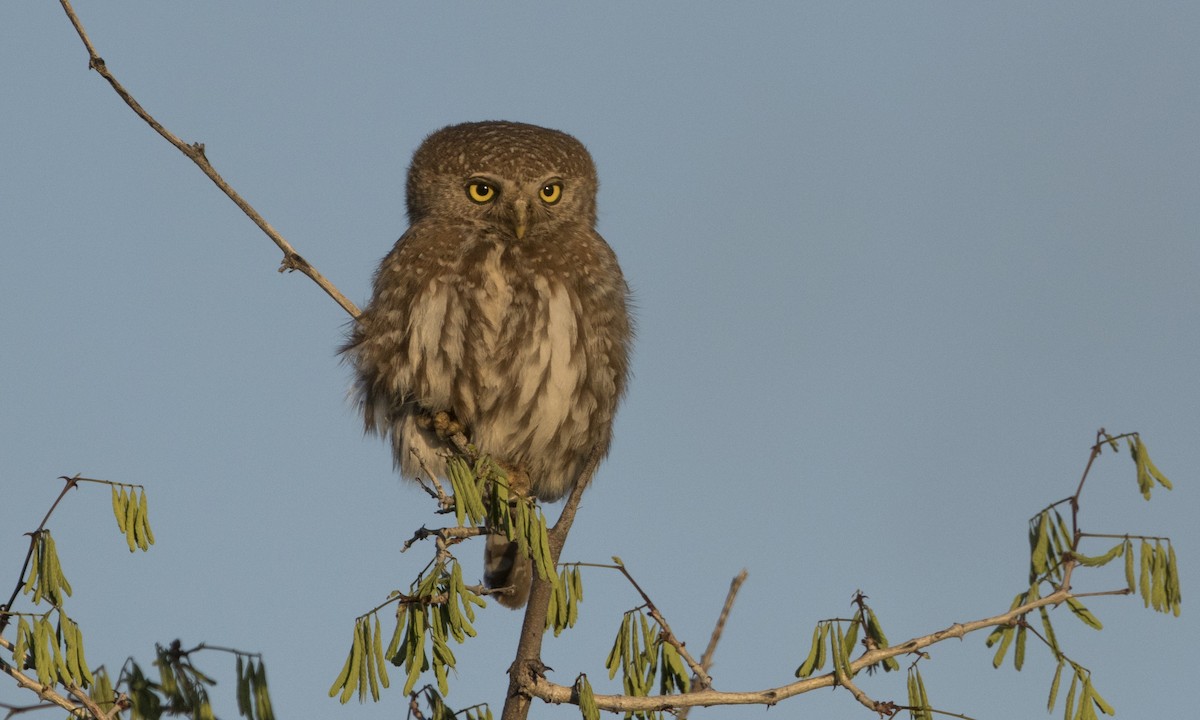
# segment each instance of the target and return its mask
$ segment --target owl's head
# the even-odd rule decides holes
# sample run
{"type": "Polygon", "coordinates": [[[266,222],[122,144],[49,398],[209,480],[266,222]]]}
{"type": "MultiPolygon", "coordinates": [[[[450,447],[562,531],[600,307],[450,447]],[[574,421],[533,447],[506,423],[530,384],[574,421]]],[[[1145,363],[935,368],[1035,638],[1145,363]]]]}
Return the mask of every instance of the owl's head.
{"type": "Polygon", "coordinates": [[[597,179],[593,161],[583,144],[566,133],[529,124],[495,121],[458,124],[438,130],[425,139],[414,155],[407,179],[407,202],[410,224],[430,216],[482,224],[519,240],[532,239],[554,232],[566,224],[585,224],[589,229],[595,225],[597,179]]]}

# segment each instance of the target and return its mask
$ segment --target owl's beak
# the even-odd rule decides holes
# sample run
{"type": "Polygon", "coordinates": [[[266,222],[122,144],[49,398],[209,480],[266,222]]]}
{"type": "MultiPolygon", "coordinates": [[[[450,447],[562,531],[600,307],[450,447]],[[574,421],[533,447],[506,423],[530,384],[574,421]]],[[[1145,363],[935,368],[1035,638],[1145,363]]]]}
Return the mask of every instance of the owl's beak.
{"type": "Polygon", "coordinates": [[[514,202],[513,208],[514,212],[514,221],[513,225],[515,234],[518,240],[522,239],[526,232],[528,220],[528,207],[525,199],[519,199],[514,202]]]}

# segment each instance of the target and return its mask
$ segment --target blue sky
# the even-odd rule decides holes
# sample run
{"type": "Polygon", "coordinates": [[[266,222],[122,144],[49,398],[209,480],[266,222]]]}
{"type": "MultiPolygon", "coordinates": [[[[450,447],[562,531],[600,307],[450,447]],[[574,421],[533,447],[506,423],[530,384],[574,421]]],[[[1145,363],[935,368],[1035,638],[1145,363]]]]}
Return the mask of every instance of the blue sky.
{"type": "MultiPolygon", "coordinates": [[[[514,119],[567,130],[589,145],[601,173],[600,224],[636,292],[639,331],[631,390],[618,419],[613,452],[588,493],[563,558],[598,562],[619,554],[693,649],[703,649],[732,576],[750,570],[712,670],[718,689],[743,690],[786,684],[804,656],[814,621],[847,613],[854,590],[866,591],[892,642],[1003,611],[1026,578],[1026,518],[1074,490],[1096,428],[1139,432],[1177,490],[1141,500],[1128,456],[1104,456],[1083,499],[1085,530],[1172,535],[1183,568],[1184,616],[1165,618],[1124,597],[1089,603],[1107,627],[1098,634],[1063,615],[1059,638],[1122,717],[1186,715],[1194,682],[1193,641],[1200,633],[1188,588],[1200,569],[1197,486],[1200,414],[1200,134],[1200,9],[1193,3],[592,3],[78,2],[77,9],[106,63],[156,117],[188,142],[202,142],[221,173],[348,297],[365,304],[374,267],[404,229],[403,180],[410,154],[429,131],[463,120],[514,119]]],[[[339,706],[325,695],[347,651],[353,618],[411,580],[428,556],[398,549],[416,527],[437,522],[423,493],[395,478],[386,446],[361,434],[337,355],[348,317],[303,276],[277,274],[278,251],[193,165],[133,116],[96,73],[57,3],[26,1],[1,3],[0,282],[0,577],[14,583],[26,540],[58,490],[57,475],[76,474],[147,485],[158,546],[131,558],[114,526],[107,494],[90,487],[72,496],[51,522],[93,663],[152,658],[153,642],[215,643],[264,652],[280,717],[401,717],[405,705],[396,685],[380,704],[339,706]]],[[[1036,647],[1024,671],[993,670],[981,635],[935,649],[922,670],[934,706],[981,719],[1041,715],[1054,664],[1036,647]]],[[[598,691],[609,686],[602,666],[623,611],[639,601],[617,576],[591,571],[579,629],[547,644],[545,658],[560,683],[587,671],[598,691]]],[[[450,704],[501,703],[520,617],[497,606],[480,617],[480,637],[461,648],[450,704]]],[[[848,694],[820,691],[771,711],[816,717],[866,717],[848,694]]],[[[212,657],[221,712],[232,717],[232,662],[212,657]]],[[[902,677],[864,680],[873,697],[903,700],[902,677]]],[[[697,711],[691,717],[761,717],[764,708],[697,711]]],[[[1077,576],[1079,590],[1119,587],[1119,578],[1077,576]]],[[[574,708],[539,708],[538,717],[576,717],[574,708]]],[[[477,578],[481,549],[458,553],[477,578]]],[[[0,703],[28,699],[7,687],[0,703]]]]}

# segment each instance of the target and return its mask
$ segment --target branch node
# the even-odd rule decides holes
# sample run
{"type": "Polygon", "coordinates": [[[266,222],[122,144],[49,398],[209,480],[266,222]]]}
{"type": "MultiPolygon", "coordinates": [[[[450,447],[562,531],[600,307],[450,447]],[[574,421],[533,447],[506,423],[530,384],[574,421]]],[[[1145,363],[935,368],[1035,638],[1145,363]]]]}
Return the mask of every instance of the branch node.
{"type": "Polygon", "coordinates": [[[307,261],[297,253],[293,252],[285,252],[278,271],[279,273],[301,270],[308,265],[307,261]]]}

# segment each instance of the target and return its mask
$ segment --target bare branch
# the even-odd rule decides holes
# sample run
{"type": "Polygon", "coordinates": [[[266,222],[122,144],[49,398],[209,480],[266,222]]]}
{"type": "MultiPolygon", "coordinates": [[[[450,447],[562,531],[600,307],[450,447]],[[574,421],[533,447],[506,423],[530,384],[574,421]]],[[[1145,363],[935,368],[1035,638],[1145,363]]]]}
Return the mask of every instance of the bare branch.
{"type": "Polygon", "coordinates": [[[747,569],[742,569],[732,581],[725,601],[707,647],[701,658],[701,665],[707,672],[711,667],[716,648],[723,633],[724,627],[741,586],[748,577],[747,569]]]}
{"type": "MultiPolygon", "coordinates": [[[[700,663],[706,673],[710,671],[717,646],[723,633],[725,625],[739,590],[748,576],[748,570],[742,569],[732,581],[721,611],[705,651],[702,656],[700,663]]],[[[698,676],[693,676],[692,682],[694,690],[707,689],[708,685],[701,688],[698,676]]],[[[691,708],[682,708],[678,714],[679,720],[686,720],[691,708]]]]}
{"type": "Polygon", "coordinates": [[[206,158],[204,145],[200,143],[187,144],[152,117],[106,67],[105,61],[98,55],[69,0],[59,0],[63,8],[88,52],[89,58],[89,68],[99,73],[130,108],[156,132],[190,159],[272,240],[283,253],[279,272],[298,270],[310,278],[349,314],[356,319],[361,314],[360,310],[314,267],[306,260],[245,200],[227,183],[206,158]]]}

